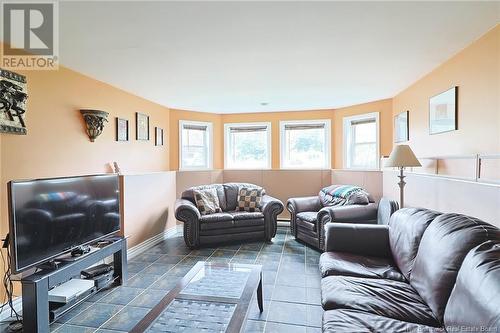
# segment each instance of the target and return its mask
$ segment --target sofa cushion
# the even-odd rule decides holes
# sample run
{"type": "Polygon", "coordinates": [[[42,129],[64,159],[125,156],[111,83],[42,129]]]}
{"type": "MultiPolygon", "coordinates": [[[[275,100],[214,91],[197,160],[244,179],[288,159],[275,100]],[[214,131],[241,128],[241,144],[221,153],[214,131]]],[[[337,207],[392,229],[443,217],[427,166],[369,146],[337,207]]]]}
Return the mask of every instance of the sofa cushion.
{"type": "Polygon", "coordinates": [[[263,191],[262,189],[246,187],[240,187],[238,194],[238,206],[237,210],[241,211],[252,212],[261,212],[261,203],[263,195],[263,191]]]}
{"type": "Polygon", "coordinates": [[[183,199],[185,199],[195,203],[194,197],[193,190],[198,190],[210,188],[214,188],[216,189],[219,200],[220,208],[221,206],[222,211],[227,211],[226,198],[225,190],[224,189],[223,185],[219,184],[212,184],[208,185],[204,185],[192,187],[182,192],[181,197],[183,199]]]}
{"type": "Polygon", "coordinates": [[[391,258],[373,257],[341,252],[325,252],[320,256],[319,265],[322,277],[333,275],[349,276],[369,278],[382,278],[400,281],[405,281],[404,277],[399,271],[392,260],[391,258]]]}
{"type": "Polygon", "coordinates": [[[200,218],[200,229],[205,230],[225,228],[232,227],[234,224],[232,215],[227,213],[214,213],[216,214],[205,215],[200,218]]]}
{"type": "Polygon", "coordinates": [[[482,244],[476,247],[467,254],[458,273],[456,283],[452,291],[445,309],[444,318],[445,327],[455,328],[460,327],[483,327],[485,332],[492,331],[491,328],[497,329],[500,328],[500,243],[490,241],[482,244]]]}
{"type": "Polygon", "coordinates": [[[207,188],[205,189],[193,189],[193,193],[196,205],[201,215],[207,215],[217,213],[221,213],[222,211],[220,206],[218,197],[217,192],[215,188],[207,188]]]}
{"type": "Polygon", "coordinates": [[[301,212],[296,215],[297,217],[298,218],[304,221],[306,221],[310,223],[316,224],[318,212],[301,212]]]}
{"type": "Polygon", "coordinates": [[[316,228],[317,224],[316,223],[312,223],[298,218],[296,220],[297,228],[301,229],[305,229],[314,232],[316,232],[316,228]]]}
{"type": "Polygon", "coordinates": [[[265,195],[265,190],[261,187],[253,184],[247,183],[226,183],[222,185],[225,194],[225,198],[226,206],[222,208],[225,211],[234,211],[237,209],[239,188],[241,187],[254,188],[258,188],[263,190],[262,195],[265,195]]]}
{"type": "Polygon", "coordinates": [[[445,307],[455,282],[458,271],[467,253],[476,246],[488,240],[499,239],[499,230],[492,226],[476,218],[458,214],[441,214],[428,227],[421,240],[410,278],[410,282],[429,306],[440,321],[442,321],[445,307]]]}
{"type": "Polygon", "coordinates": [[[446,331],[442,328],[429,326],[406,322],[391,318],[380,316],[374,314],[361,311],[345,309],[340,309],[336,310],[331,310],[324,312],[323,316],[322,333],[332,333],[336,332],[341,333],[351,332],[362,333],[374,333],[398,332],[433,333],[445,333],[446,331]]]}
{"type": "Polygon", "coordinates": [[[409,279],[422,236],[429,225],[440,213],[422,208],[406,208],[396,211],[392,216],[389,223],[389,242],[394,261],[399,269],[406,278],[409,279]]]}
{"type": "Polygon", "coordinates": [[[253,212],[237,211],[233,211],[231,212],[227,212],[232,216],[234,220],[245,220],[256,219],[260,219],[264,218],[264,214],[261,212],[253,212]]]}
{"type": "Polygon", "coordinates": [[[347,309],[358,310],[403,321],[432,326],[440,326],[431,309],[424,302],[417,292],[406,282],[383,279],[373,279],[343,276],[329,276],[322,279],[321,284],[322,305],[325,310],[340,309],[347,309]]]}

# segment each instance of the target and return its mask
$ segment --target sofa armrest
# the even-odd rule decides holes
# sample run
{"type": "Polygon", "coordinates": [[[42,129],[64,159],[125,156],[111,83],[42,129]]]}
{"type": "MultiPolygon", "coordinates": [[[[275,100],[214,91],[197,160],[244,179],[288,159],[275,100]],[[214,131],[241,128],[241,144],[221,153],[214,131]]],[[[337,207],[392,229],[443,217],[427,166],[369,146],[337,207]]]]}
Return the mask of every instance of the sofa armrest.
{"type": "Polygon", "coordinates": [[[329,223],[324,226],[325,230],[325,251],[345,252],[354,254],[389,258],[391,255],[389,240],[389,227],[385,225],[357,224],[335,223],[329,223]]]}
{"type": "Polygon", "coordinates": [[[309,197],[300,197],[292,198],[288,199],[286,207],[290,214],[290,227],[292,235],[297,236],[296,219],[296,215],[301,212],[311,211],[316,212],[323,208],[318,196],[311,196],[309,197]]]}
{"type": "Polygon", "coordinates": [[[191,201],[184,199],[177,199],[175,206],[175,215],[176,219],[184,223],[184,237],[185,241],[188,246],[193,248],[199,245],[199,222],[201,215],[198,209],[191,201]]]}
{"type": "Polygon", "coordinates": [[[324,207],[320,211],[329,214],[331,222],[354,223],[370,223],[377,224],[377,211],[378,205],[375,203],[370,203],[366,205],[352,205],[338,206],[324,207]]]}
{"type": "Polygon", "coordinates": [[[265,227],[265,236],[266,240],[270,240],[276,235],[277,227],[277,216],[282,213],[284,209],[284,205],[280,200],[268,195],[264,195],[261,202],[261,208],[264,215],[265,227]]]}

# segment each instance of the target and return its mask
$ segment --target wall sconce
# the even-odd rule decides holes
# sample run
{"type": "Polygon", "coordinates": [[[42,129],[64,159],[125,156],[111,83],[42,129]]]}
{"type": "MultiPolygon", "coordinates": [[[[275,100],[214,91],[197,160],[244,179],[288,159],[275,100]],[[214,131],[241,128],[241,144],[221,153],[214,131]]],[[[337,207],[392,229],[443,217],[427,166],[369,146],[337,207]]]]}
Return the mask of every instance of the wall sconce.
{"type": "Polygon", "coordinates": [[[108,112],[97,110],[93,110],[85,109],[80,111],[85,121],[86,125],[87,133],[89,137],[91,142],[94,142],[97,137],[102,133],[104,126],[104,122],[108,122],[107,118],[109,114],[108,112]]]}

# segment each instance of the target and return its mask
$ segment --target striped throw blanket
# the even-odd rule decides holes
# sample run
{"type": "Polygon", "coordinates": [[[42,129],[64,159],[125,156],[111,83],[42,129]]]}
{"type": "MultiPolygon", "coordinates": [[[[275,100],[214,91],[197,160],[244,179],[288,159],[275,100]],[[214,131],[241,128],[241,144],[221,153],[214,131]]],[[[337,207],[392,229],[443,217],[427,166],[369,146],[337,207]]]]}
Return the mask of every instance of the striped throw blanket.
{"type": "Polygon", "coordinates": [[[362,188],[358,186],[350,185],[333,185],[324,188],[319,192],[319,196],[321,203],[325,206],[336,206],[354,204],[368,204],[369,202],[368,193],[362,188]]]}

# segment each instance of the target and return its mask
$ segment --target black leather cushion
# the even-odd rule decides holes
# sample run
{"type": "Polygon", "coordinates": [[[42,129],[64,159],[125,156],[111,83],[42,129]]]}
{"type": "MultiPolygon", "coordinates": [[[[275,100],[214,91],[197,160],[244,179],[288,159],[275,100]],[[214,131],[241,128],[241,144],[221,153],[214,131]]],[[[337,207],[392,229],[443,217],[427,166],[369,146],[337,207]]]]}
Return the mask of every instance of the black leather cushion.
{"type": "Polygon", "coordinates": [[[428,227],[421,240],[410,278],[410,282],[433,311],[439,320],[442,321],[445,307],[455,282],[458,271],[467,253],[474,247],[488,240],[499,239],[499,230],[492,226],[476,218],[458,214],[441,214],[428,227]]]}
{"type": "Polygon", "coordinates": [[[200,229],[205,230],[225,228],[232,227],[234,224],[232,215],[227,213],[217,213],[213,214],[201,216],[200,221],[200,229]]]}
{"type": "Polygon", "coordinates": [[[496,330],[500,328],[500,243],[489,241],[478,246],[468,253],[458,273],[456,283],[450,296],[444,314],[444,322],[446,327],[456,328],[459,327],[485,327],[484,332],[489,332],[485,329],[496,330]]]}
{"type": "Polygon", "coordinates": [[[297,227],[300,229],[307,229],[307,230],[315,232],[316,230],[316,223],[307,222],[307,221],[297,218],[296,221],[297,227]]]}
{"type": "Polygon", "coordinates": [[[189,188],[183,192],[182,191],[181,197],[182,199],[186,199],[194,203],[195,203],[193,190],[202,190],[210,188],[214,188],[217,190],[217,194],[219,198],[219,204],[221,208],[223,211],[227,211],[226,196],[225,191],[223,185],[219,184],[211,184],[209,185],[203,185],[189,188]]]}
{"type": "Polygon", "coordinates": [[[369,278],[383,278],[401,281],[405,281],[404,277],[399,271],[392,260],[393,259],[378,257],[372,257],[341,252],[325,252],[320,256],[319,265],[322,277],[333,275],[349,276],[369,278]]]}
{"type": "Polygon", "coordinates": [[[394,261],[404,276],[409,279],[422,236],[429,225],[440,213],[420,208],[405,208],[397,211],[393,214],[390,220],[389,238],[390,246],[394,261]]]}
{"type": "Polygon", "coordinates": [[[306,221],[310,223],[314,223],[314,225],[317,221],[317,216],[318,212],[301,212],[297,214],[297,218],[302,219],[300,220],[306,221]]]}
{"type": "Polygon", "coordinates": [[[242,220],[255,219],[259,219],[264,218],[264,214],[261,212],[252,212],[238,211],[234,211],[232,212],[228,212],[229,214],[233,216],[234,220],[242,220]]]}
{"type": "Polygon", "coordinates": [[[406,322],[361,311],[344,309],[325,311],[323,317],[323,333],[390,333],[388,332],[399,333],[446,333],[443,328],[428,326],[406,322]]]}
{"type": "Polygon", "coordinates": [[[322,305],[325,310],[340,309],[349,309],[358,310],[403,321],[432,326],[439,326],[439,323],[434,316],[431,310],[424,302],[417,292],[407,282],[396,281],[384,279],[372,279],[343,276],[329,276],[322,279],[321,283],[322,305]]]}

